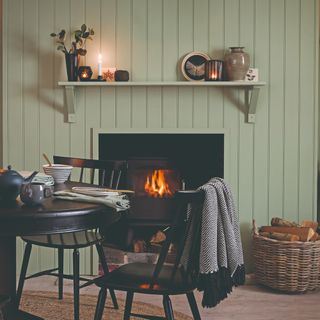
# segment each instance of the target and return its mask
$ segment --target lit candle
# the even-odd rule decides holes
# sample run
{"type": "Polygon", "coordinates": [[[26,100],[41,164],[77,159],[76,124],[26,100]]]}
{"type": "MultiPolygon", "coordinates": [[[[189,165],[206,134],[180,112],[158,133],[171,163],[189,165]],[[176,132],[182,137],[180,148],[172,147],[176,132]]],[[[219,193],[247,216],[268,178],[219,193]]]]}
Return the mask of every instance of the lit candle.
{"type": "Polygon", "coordinates": [[[211,75],[211,79],[214,80],[218,79],[217,78],[217,73],[213,72],[211,75]]]}
{"type": "Polygon", "coordinates": [[[98,59],[98,77],[102,77],[102,56],[103,55],[99,54],[98,59]]]}

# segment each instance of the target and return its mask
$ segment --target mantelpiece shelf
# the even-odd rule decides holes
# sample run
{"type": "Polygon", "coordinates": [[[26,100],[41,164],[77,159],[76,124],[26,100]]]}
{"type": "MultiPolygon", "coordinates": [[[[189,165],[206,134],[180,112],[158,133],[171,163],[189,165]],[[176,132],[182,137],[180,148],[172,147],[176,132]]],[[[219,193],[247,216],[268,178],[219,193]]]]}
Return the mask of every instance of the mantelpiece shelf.
{"type": "Polygon", "coordinates": [[[136,82],[95,82],[58,82],[58,85],[65,87],[68,122],[76,122],[75,109],[76,109],[75,102],[75,89],[83,87],[158,87],[233,87],[245,90],[246,110],[247,120],[250,124],[255,122],[255,116],[260,87],[265,86],[266,82],[228,81],[213,81],[215,82],[205,81],[198,82],[192,81],[153,82],[138,81],[136,82]]]}

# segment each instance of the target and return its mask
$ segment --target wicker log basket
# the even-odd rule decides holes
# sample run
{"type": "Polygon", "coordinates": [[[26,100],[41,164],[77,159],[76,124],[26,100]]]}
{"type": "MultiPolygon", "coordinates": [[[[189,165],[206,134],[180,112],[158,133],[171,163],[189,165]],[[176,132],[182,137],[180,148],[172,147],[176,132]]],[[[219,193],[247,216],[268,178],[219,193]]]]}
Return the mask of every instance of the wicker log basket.
{"type": "Polygon", "coordinates": [[[274,289],[290,293],[301,293],[320,288],[320,240],[313,242],[289,241],[281,241],[264,237],[258,234],[254,225],[253,240],[253,251],[255,266],[255,274],[257,282],[274,289]]]}

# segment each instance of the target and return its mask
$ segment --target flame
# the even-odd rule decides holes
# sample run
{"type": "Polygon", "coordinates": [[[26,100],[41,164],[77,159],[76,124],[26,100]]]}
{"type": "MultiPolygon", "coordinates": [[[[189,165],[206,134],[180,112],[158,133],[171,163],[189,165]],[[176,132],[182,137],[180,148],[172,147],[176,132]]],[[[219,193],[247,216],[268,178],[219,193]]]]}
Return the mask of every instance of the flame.
{"type": "MultiPolygon", "coordinates": [[[[143,289],[150,289],[151,287],[151,285],[147,283],[142,283],[144,284],[140,284],[139,287],[143,289]]],[[[160,289],[160,285],[156,284],[154,284],[153,287],[153,289],[160,289]]]]}
{"type": "Polygon", "coordinates": [[[212,80],[216,80],[218,77],[217,78],[217,73],[216,72],[212,72],[211,77],[212,80]]]}
{"type": "Polygon", "coordinates": [[[85,72],[84,72],[81,74],[82,78],[87,78],[88,76],[89,75],[85,72]]]}
{"type": "Polygon", "coordinates": [[[148,174],[144,188],[145,190],[150,196],[155,197],[160,197],[171,196],[173,195],[165,178],[165,170],[154,170],[154,171],[151,177],[148,174]]]}

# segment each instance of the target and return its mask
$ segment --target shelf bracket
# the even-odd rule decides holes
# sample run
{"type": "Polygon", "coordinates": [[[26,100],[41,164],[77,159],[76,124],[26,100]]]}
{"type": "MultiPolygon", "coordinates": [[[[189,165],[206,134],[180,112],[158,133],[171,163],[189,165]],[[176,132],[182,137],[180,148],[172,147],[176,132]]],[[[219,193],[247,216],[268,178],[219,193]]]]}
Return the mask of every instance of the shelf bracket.
{"type": "Polygon", "coordinates": [[[75,88],[73,85],[67,86],[69,85],[65,86],[65,94],[67,113],[67,122],[72,123],[76,122],[75,103],[75,88]]]}
{"type": "Polygon", "coordinates": [[[255,121],[256,109],[258,100],[259,92],[260,88],[258,87],[253,86],[253,87],[246,88],[245,93],[245,99],[247,111],[247,122],[250,123],[255,123],[255,121]]]}

